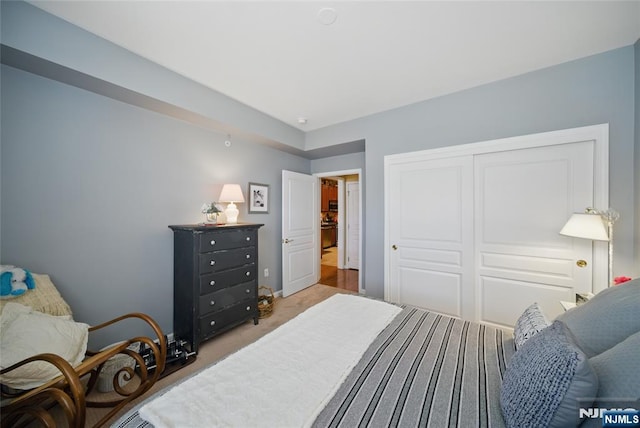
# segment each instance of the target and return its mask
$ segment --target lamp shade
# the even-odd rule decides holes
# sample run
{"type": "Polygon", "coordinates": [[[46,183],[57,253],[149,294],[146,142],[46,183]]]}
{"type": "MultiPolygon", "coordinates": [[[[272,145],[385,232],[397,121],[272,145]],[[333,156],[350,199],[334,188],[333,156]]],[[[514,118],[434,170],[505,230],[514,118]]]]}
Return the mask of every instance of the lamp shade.
{"type": "Polygon", "coordinates": [[[600,214],[588,213],[574,213],[559,233],[568,236],[594,240],[609,241],[609,238],[606,227],[600,214]]]}
{"type": "Polygon", "coordinates": [[[244,201],[243,193],[239,184],[224,184],[224,185],[219,198],[219,202],[226,202],[243,203],[244,201]]]}

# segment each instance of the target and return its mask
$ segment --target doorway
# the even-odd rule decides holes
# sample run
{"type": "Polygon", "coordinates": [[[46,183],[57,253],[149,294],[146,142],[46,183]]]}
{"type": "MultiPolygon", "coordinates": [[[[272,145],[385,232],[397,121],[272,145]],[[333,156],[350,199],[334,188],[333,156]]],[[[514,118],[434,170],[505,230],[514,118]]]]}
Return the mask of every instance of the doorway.
{"type": "Polygon", "coordinates": [[[319,206],[320,234],[318,241],[320,242],[319,261],[320,283],[355,292],[362,293],[360,257],[361,249],[361,215],[360,170],[350,170],[346,171],[337,171],[315,174],[318,180],[318,185],[320,202],[319,206]]]}

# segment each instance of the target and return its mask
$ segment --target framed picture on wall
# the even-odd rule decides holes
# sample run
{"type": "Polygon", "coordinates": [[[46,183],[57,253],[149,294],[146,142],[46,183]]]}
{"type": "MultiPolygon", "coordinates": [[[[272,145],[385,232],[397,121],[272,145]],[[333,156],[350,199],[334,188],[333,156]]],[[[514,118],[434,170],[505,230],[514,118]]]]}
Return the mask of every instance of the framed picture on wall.
{"type": "Polygon", "coordinates": [[[253,183],[249,183],[248,195],[249,199],[248,210],[249,213],[269,213],[269,185],[265,184],[253,183]]]}

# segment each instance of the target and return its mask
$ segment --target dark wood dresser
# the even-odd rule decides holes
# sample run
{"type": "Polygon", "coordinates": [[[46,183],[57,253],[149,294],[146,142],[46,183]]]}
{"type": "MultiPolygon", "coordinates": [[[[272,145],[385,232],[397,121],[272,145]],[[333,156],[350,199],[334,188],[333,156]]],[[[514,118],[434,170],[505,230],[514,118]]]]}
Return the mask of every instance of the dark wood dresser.
{"type": "Polygon", "coordinates": [[[257,293],[258,283],[258,230],[263,224],[236,224],[232,225],[176,225],[168,226],[174,231],[174,308],[173,325],[175,337],[189,342],[192,351],[197,353],[200,342],[213,337],[252,318],[258,325],[257,293]]]}

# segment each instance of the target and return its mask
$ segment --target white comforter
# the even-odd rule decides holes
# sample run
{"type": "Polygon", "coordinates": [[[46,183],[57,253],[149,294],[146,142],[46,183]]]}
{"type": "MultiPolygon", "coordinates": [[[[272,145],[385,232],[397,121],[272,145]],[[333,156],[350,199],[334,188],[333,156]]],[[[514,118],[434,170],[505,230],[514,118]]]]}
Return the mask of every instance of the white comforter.
{"type": "Polygon", "coordinates": [[[169,427],[219,427],[223,426],[246,427],[296,427],[309,426],[330,399],[373,340],[400,311],[399,307],[386,303],[357,296],[338,294],[312,307],[284,325],[225,359],[171,389],[142,407],[139,412],[142,418],[152,423],[156,428],[169,427]]]}

